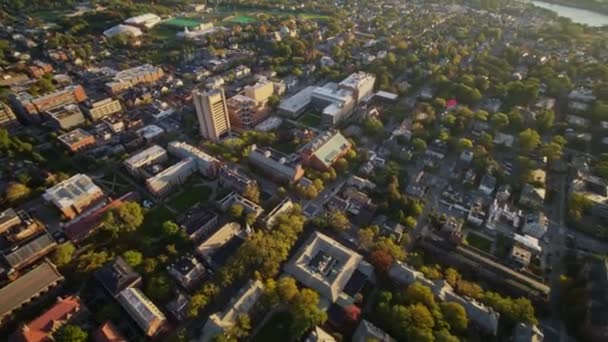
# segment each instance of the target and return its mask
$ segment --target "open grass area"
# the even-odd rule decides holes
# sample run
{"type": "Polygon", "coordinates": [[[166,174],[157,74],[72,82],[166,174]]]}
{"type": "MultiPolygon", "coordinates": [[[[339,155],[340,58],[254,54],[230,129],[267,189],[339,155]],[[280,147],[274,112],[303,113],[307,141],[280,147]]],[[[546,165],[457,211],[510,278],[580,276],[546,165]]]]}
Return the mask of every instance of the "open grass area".
{"type": "Polygon", "coordinates": [[[28,14],[32,17],[48,22],[55,22],[57,21],[66,14],[70,12],[66,10],[43,10],[39,11],[36,11],[28,14]]]}
{"type": "Polygon", "coordinates": [[[487,253],[490,253],[492,245],[493,242],[485,237],[479,234],[471,232],[469,232],[466,238],[467,241],[470,246],[478,249],[483,251],[487,253]]]}
{"type": "Polygon", "coordinates": [[[160,206],[152,209],[147,212],[144,218],[144,221],[141,228],[144,232],[145,235],[152,236],[159,234],[162,223],[168,220],[174,220],[174,215],[164,206],[160,206]]]}
{"type": "Polygon", "coordinates": [[[291,315],[287,312],[278,312],[273,315],[253,338],[253,342],[280,341],[288,341],[292,339],[289,332],[289,328],[291,324],[292,320],[291,315]]]}
{"type": "Polygon", "coordinates": [[[52,148],[51,149],[47,149],[40,152],[41,155],[45,158],[47,167],[54,172],[58,172],[73,173],[74,171],[72,164],[69,160],[69,157],[58,151],[52,148]]]}
{"type": "Polygon", "coordinates": [[[181,187],[182,191],[178,193],[170,198],[167,203],[170,207],[180,212],[184,212],[185,211],[194,205],[199,202],[203,202],[208,200],[212,192],[211,188],[207,186],[193,182],[188,182],[181,187]]]}
{"type": "Polygon", "coordinates": [[[191,18],[177,17],[176,17],[163,22],[162,22],[161,26],[166,26],[175,27],[181,29],[188,27],[188,28],[195,27],[201,24],[202,22],[196,19],[191,18]]]}
{"type": "Polygon", "coordinates": [[[319,114],[309,112],[305,114],[300,118],[299,122],[306,125],[310,127],[319,127],[321,124],[321,117],[319,114]]]}

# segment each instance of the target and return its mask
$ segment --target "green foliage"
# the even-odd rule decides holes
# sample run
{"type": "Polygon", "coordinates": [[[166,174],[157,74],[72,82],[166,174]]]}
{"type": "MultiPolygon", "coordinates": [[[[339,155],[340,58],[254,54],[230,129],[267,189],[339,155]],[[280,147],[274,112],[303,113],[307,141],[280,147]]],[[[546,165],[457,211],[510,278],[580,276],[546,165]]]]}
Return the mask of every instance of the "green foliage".
{"type": "Polygon", "coordinates": [[[319,308],[319,295],[314,291],[304,287],[294,299],[292,304],[290,305],[289,310],[294,319],[290,328],[292,335],[299,337],[312,327],[323,324],[327,319],[327,313],[319,308]]]}
{"type": "Polygon", "coordinates": [[[540,135],[534,129],[528,128],[520,133],[518,138],[518,142],[519,146],[523,151],[528,152],[536,149],[541,143],[540,135]]]}
{"type": "Polygon", "coordinates": [[[587,198],[584,194],[578,193],[572,193],[569,198],[567,203],[568,213],[568,218],[575,222],[580,221],[583,215],[590,210],[593,204],[591,200],[587,198]]]}
{"type": "Polygon", "coordinates": [[[86,342],[88,339],[88,333],[78,326],[70,324],[66,324],[53,333],[53,340],[59,342],[86,342]]]}
{"type": "Polygon", "coordinates": [[[15,182],[10,182],[7,187],[5,191],[5,200],[9,205],[13,206],[26,199],[30,196],[31,192],[30,188],[23,184],[15,182]]]}
{"type": "Polygon", "coordinates": [[[164,301],[170,298],[171,294],[171,290],[174,286],[168,276],[164,274],[160,274],[150,278],[146,283],[145,292],[150,298],[156,301],[164,301]]]}
{"type": "Polygon", "coordinates": [[[468,318],[465,309],[461,304],[454,302],[445,302],[440,304],[441,311],[445,320],[449,325],[452,330],[458,332],[463,332],[467,329],[468,323],[468,318]]]}
{"type": "Polygon", "coordinates": [[[103,266],[110,258],[107,252],[103,251],[97,252],[91,250],[86,253],[79,255],[78,260],[77,267],[78,271],[88,273],[96,270],[103,266]]]}
{"type": "Polygon", "coordinates": [[[238,204],[233,204],[229,209],[229,214],[232,218],[237,219],[242,217],[244,212],[244,208],[242,205],[238,204]]]}
{"type": "Polygon", "coordinates": [[[256,184],[251,184],[247,185],[243,192],[243,197],[244,197],[255,203],[260,204],[260,190],[258,185],[256,184]]]}
{"type": "Polygon", "coordinates": [[[412,145],[415,151],[419,153],[425,151],[427,147],[427,145],[425,141],[419,138],[414,138],[412,141],[412,145]]]}
{"type": "Polygon", "coordinates": [[[52,258],[53,263],[59,267],[62,267],[70,263],[76,250],[75,246],[71,242],[67,242],[58,246],[54,252],[52,258]]]}
{"type": "Polygon", "coordinates": [[[143,260],[143,256],[141,252],[134,250],[126,250],[122,255],[123,258],[130,266],[135,267],[139,266],[142,262],[143,260]]]}
{"type": "Polygon", "coordinates": [[[366,134],[367,134],[371,136],[378,136],[383,133],[384,129],[384,127],[381,121],[375,117],[367,117],[363,122],[363,128],[366,134]]]}
{"type": "Polygon", "coordinates": [[[497,293],[488,291],[484,295],[482,301],[513,322],[521,322],[533,325],[538,324],[533,305],[528,298],[520,298],[514,299],[507,297],[503,297],[497,293]]]}
{"type": "Polygon", "coordinates": [[[107,231],[115,238],[122,234],[132,233],[140,227],[144,219],[144,213],[138,202],[126,202],[116,207],[112,208],[105,213],[103,220],[103,228],[107,231]]]}

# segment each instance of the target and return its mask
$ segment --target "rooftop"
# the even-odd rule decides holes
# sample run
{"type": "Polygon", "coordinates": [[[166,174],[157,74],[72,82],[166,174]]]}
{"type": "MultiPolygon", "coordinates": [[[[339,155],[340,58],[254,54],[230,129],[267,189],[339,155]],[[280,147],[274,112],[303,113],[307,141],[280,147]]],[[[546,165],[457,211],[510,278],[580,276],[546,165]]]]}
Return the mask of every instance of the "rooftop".
{"type": "Polygon", "coordinates": [[[43,196],[46,200],[52,202],[61,209],[69,207],[86,197],[103,192],[101,188],[94,184],[88,176],[84,174],[76,174],[70,178],[61,182],[46,190],[43,196]]]}
{"type": "Polygon", "coordinates": [[[63,298],[59,298],[58,302],[48,310],[16,331],[12,337],[10,342],[45,342],[49,340],[49,337],[56,328],[56,323],[67,321],[73,315],[80,311],[81,307],[81,303],[79,298],[74,296],[63,298]]]}
{"type": "Polygon", "coordinates": [[[57,138],[66,145],[71,145],[79,142],[83,140],[94,136],[83,129],[79,128],[78,128],[66,133],[61,135],[57,138]]]}
{"type": "Polygon", "coordinates": [[[0,302],[0,318],[2,318],[28,301],[32,298],[43,292],[56,283],[64,279],[53,264],[46,259],[45,261],[13,282],[0,289],[0,298],[3,298],[0,302]]]}
{"type": "Polygon", "coordinates": [[[349,281],[351,277],[363,259],[360,255],[327,236],[315,231],[286,266],[286,272],[293,275],[296,279],[305,285],[319,292],[320,294],[334,302],[338,298],[349,281]]]}
{"type": "Polygon", "coordinates": [[[96,277],[109,292],[114,296],[116,296],[125,289],[135,285],[141,281],[141,277],[133,270],[131,266],[126,263],[122,257],[118,256],[114,261],[110,262],[105,265],[95,273],[96,277]]]}
{"type": "Polygon", "coordinates": [[[153,145],[133,155],[124,161],[125,164],[131,167],[136,168],[146,164],[152,162],[161,156],[166,154],[165,149],[157,145],[153,145]]]}

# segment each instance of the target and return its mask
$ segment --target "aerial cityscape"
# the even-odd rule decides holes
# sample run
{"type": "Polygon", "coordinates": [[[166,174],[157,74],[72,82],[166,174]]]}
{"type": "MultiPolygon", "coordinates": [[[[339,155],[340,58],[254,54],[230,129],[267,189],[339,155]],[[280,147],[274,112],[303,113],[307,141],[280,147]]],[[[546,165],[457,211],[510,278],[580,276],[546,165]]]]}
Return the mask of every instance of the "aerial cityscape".
{"type": "Polygon", "coordinates": [[[490,341],[535,342],[608,341],[608,0],[599,0],[45,0],[1,0],[0,5],[0,342],[121,342],[128,341],[273,342],[425,342],[490,341]]]}

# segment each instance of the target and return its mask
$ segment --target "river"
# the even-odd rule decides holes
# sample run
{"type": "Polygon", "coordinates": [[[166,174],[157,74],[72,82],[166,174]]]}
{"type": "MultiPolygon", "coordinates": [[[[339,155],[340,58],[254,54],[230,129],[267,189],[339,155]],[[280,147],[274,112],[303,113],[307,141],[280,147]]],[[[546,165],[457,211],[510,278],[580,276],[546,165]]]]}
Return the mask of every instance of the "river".
{"type": "Polygon", "coordinates": [[[582,9],[556,4],[540,1],[533,0],[532,3],[536,6],[556,12],[560,16],[568,18],[572,20],[573,22],[583,24],[594,27],[598,27],[606,25],[608,26],[608,15],[605,15],[588,10],[582,9]]]}

